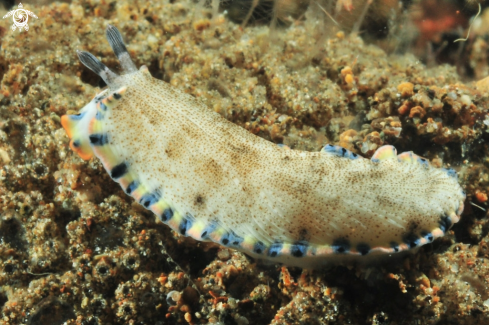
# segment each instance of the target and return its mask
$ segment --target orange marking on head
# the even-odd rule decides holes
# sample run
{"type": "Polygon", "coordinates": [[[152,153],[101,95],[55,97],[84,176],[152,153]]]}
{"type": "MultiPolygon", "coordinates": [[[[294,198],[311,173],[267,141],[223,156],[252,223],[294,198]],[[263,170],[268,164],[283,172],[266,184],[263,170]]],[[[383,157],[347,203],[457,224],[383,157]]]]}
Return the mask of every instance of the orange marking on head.
{"type": "MultiPolygon", "coordinates": [[[[90,150],[85,150],[88,148],[79,147],[75,147],[73,144],[73,138],[70,142],[70,148],[75,152],[84,160],[88,160],[92,158],[93,154],[94,153],[90,150]]],[[[90,149],[89,147],[88,149],[90,149]]]]}
{"type": "Polygon", "coordinates": [[[61,118],[61,124],[70,139],[71,139],[73,135],[73,124],[70,120],[69,115],[63,115],[61,118]]]}
{"type": "Polygon", "coordinates": [[[89,134],[93,134],[93,125],[96,121],[96,118],[95,117],[91,119],[88,126],[88,130],[89,134]]]}

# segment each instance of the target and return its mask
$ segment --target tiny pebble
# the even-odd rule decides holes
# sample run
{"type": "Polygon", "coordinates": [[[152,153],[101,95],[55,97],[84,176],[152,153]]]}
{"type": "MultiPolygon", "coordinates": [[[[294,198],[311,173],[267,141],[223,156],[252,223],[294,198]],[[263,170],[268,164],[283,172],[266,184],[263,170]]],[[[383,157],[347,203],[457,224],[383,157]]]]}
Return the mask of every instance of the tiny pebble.
{"type": "Polygon", "coordinates": [[[222,261],[227,261],[231,257],[230,253],[228,249],[223,248],[222,250],[221,248],[217,254],[218,258],[222,261]]]}
{"type": "Polygon", "coordinates": [[[0,150],[0,158],[4,164],[7,164],[11,162],[9,161],[11,161],[9,156],[7,152],[1,149],[0,150]]]}

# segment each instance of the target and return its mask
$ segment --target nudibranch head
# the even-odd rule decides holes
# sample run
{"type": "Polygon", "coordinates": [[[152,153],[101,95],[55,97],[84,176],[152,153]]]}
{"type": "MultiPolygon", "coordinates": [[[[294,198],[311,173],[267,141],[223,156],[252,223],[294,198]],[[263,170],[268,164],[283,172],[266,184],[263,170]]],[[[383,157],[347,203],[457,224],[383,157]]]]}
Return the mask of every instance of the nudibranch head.
{"type": "Polygon", "coordinates": [[[319,152],[303,152],[270,143],[229,122],[194,98],[162,81],[152,78],[145,66],[138,70],[130,58],[121,36],[115,27],[108,26],[107,38],[125,73],[118,76],[89,52],[77,52],[81,62],[103,79],[109,85],[76,115],[62,116],[62,124],[71,140],[70,147],[84,159],[89,159],[94,155],[100,159],[111,178],[120,184],[124,191],[178,233],[202,241],[212,241],[221,245],[242,251],[254,257],[300,267],[317,267],[331,262],[364,261],[376,256],[387,256],[414,249],[430,242],[443,235],[461,218],[465,197],[454,171],[431,166],[427,160],[409,152],[398,154],[393,146],[381,146],[369,160],[341,147],[328,145],[319,152]]]}
{"type": "Polygon", "coordinates": [[[112,71],[92,54],[85,51],[77,51],[77,54],[82,64],[101,77],[109,88],[103,91],[84,107],[80,110],[79,114],[62,116],[61,123],[67,134],[70,139],[70,148],[78,154],[83,160],[89,160],[93,155],[92,144],[100,147],[100,143],[91,143],[91,140],[86,131],[94,125],[93,117],[97,120],[101,120],[104,113],[111,104],[111,99],[118,99],[129,85],[133,84],[133,81],[139,78],[151,78],[147,67],[144,65],[138,70],[132,61],[118,29],[111,25],[107,26],[106,33],[107,38],[112,49],[119,60],[122,68],[123,74],[119,75],[112,71]]]}

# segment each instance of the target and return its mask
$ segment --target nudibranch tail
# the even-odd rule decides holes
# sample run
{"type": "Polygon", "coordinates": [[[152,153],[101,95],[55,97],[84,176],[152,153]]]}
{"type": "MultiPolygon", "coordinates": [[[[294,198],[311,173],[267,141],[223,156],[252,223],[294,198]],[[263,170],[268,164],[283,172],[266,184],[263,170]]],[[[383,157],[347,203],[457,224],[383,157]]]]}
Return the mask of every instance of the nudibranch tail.
{"type": "Polygon", "coordinates": [[[152,78],[146,66],[137,70],[117,29],[109,25],[106,34],[113,51],[120,61],[124,74],[117,76],[89,52],[78,52],[81,62],[106,81],[109,87],[97,96],[76,115],[63,116],[62,124],[71,140],[70,145],[84,160],[94,155],[100,159],[111,178],[120,184],[124,191],[179,234],[237,249],[255,257],[296,266],[315,267],[329,262],[397,253],[420,247],[443,235],[458,221],[463,210],[465,195],[457,181],[456,171],[432,167],[427,160],[408,151],[397,155],[395,147],[388,145],[380,147],[369,160],[339,146],[327,145],[319,152],[302,152],[268,142],[229,122],[192,97],[162,81],[152,78]]]}

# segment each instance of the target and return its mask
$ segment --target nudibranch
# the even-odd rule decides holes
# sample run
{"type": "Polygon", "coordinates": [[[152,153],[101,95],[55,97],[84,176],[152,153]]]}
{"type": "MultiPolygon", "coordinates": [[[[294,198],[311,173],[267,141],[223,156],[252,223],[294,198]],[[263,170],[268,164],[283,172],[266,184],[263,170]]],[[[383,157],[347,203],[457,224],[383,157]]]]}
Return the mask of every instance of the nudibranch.
{"type": "Polygon", "coordinates": [[[108,40],[125,74],[117,75],[90,53],[78,51],[78,56],[83,64],[102,78],[109,85],[75,115],[64,115],[61,121],[70,139],[70,147],[86,161],[94,155],[99,158],[112,179],[119,183],[124,191],[178,233],[202,241],[211,241],[243,252],[253,257],[293,266],[318,267],[335,260],[351,259],[360,260],[373,256],[397,254],[431,242],[445,233],[460,219],[466,194],[458,183],[456,171],[431,166],[427,160],[409,152],[398,154],[393,146],[387,145],[378,149],[370,160],[338,146],[327,145],[319,152],[289,150],[267,141],[228,121],[190,95],[151,76],[146,66],[137,69],[131,59],[118,30],[110,25],[106,32],[108,40]]]}

